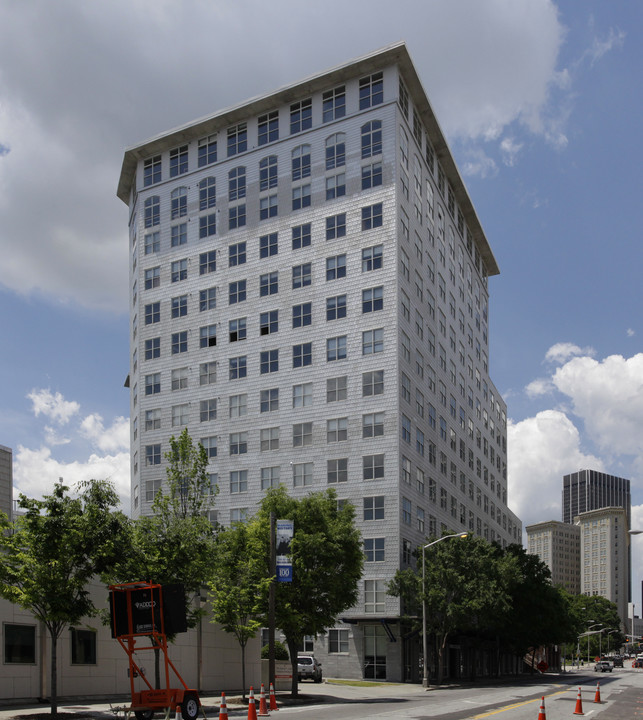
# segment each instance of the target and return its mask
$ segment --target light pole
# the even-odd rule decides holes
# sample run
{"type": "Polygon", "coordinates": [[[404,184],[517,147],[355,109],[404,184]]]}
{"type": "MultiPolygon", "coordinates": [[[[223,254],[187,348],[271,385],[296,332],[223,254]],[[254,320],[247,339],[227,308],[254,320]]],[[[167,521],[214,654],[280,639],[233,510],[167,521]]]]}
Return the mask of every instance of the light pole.
{"type": "MultiPolygon", "coordinates": [[[[587,654],[588,652],[588,665],[590,662],[590,635],[596,633],[591,633],[592,628],[602,625],[602,623],[596,623],[588,627],[587,635],[588,647],[587,654]]],[[[588,622],[592,622],[594,621],[590,621],[588,622]]],[[[594,631],[597,632],[599,631],[594,631]]]]}
{"type": "Polygon", "coordinates": [[[425,553],[426,549],[442,541],[453,538],[464,538],[468,536],[468,533],[457,533],[443,536],[440,538],[427,544],[422,547],[422,613],[423,617],[422,621],[423,637],[423,687],[428,688],[428,666],[427,647],[426,606],[425,583],[425,553]]]}

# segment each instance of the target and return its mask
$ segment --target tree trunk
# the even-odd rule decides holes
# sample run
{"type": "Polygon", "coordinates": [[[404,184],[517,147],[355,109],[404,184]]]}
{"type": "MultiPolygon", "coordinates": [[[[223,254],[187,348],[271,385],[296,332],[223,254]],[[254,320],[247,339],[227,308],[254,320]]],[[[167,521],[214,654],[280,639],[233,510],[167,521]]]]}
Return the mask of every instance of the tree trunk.
{"type": "Polygon", "coordinates": [[[241,651],[242,673],[242,696],[244,704],[246,700],[246,671],[245,656],[245,652],[246,642],[240,642],[241,651]]]}
{"type": "Polygon", "coordinates": [[[289,638],[286,638],[288,648],[291,662],[292,681],[291,684],[291,693],[292,697],[298,697],[298,674],[297,651],[299,644],[297,640],[293,641],[289,638]]]}
{"type": "Polygon", "coordinates": [[[57,644],[58,634],[52,629],[50,630],[51,644],[51,653],[50,690],[50,699],[51,713],[52,717],[56,717],[58,708],[57,693],[57,644]]]}

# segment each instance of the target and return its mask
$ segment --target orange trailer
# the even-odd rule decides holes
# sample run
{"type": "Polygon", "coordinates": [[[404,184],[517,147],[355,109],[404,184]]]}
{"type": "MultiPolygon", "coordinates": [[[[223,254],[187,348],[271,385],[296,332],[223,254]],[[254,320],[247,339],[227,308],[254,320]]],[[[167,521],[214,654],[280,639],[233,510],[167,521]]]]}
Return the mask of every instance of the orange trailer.
{"type": "Polygon", "coordinates": [[[151,720],[156,710],[165,710],[166,717],[180,705],[182,718],[186,720],[196,720],[201,706],[197,691],[188,687],[168,656],[167,635],[186,630],[183,588],[179,586],[163,586],[147,582],[136,582],[109,586],[112,635],[128,655],[130,686],[132,701],[126,712],[133,712],[138,720],[151,720]],[[155,689],[135,659],[135,653],[146,650],[156,651],[162,654],[165,688],[155,689]],[[170,687],[170,670],[182,687],[170,687]],[[135,681],[139,677],[146,689],[136,691],[135,681]]]}

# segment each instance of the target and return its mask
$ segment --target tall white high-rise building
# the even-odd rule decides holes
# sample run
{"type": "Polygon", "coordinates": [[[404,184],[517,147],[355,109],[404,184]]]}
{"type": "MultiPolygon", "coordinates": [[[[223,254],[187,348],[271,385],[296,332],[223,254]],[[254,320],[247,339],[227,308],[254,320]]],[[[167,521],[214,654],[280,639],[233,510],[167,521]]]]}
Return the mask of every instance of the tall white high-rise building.
{"type": "Polygon", "coordinates": [[[403,680],[417,674],[417,637],[406,638],[398,599],[386,595],[386,585],[396,570],[414,562],[411,552],[429,536],[464,530],[503,544],[521,541],[521,523],[508,507],[506,467],[506,406],[489,377],[488,279],[500,270],[404,44],[398,44],[162,134],[126,150],[117,194],[129,208],[131,341],[130,366],[133,516],[149,512],[154,495],[164,480],[168,439],[186,428],[209,452],[218,520],[225,525],[252,514],[266,489],[283,483],[293,495],[334,487],[340,500],[352,501],[364,540],[365,566],[359,602],[313,645],[327,673],[403,680]]]}

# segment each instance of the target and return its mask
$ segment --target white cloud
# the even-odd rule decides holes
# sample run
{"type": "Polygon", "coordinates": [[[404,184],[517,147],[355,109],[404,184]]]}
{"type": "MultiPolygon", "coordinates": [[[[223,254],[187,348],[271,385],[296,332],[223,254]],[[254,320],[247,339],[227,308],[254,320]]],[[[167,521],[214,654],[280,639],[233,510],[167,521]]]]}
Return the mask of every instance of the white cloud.
{"type": "Polygon", "coordinates": [[[532,381],[525,387],[525,391],[529,398],[534,398],[550,394],[556,389],[550,379],[541,378],[532,381]]]}
{"type": "Polygon", "coordinates": [[[103,423],[103,419],[99,414],[95,413],[84,418],[80,426],[81,431],[85,437],[93,441],[96,446],[103,451],[110,452],[129,449],[129,435],[130,429],[129,418],[118,417],[109,428],[105,429],[103,423]]]}
{"type": "Polygon", "coordinates": [[[518,154],[522,149],[524,144],[516,142],[514,138],[505,137],[500,144],[500,148],[503,158],[504,164],[511,167],[515,164],[518,154]]]}
{"type": "Polygon", "coordinates": [[[643,424],[643,353],[626,359],[619,355],[610,356],[599,362],[590,357],[575,357],[557,370],[552,378],[556,388],[571,399],[574,413],[583,420],[586,430],[592,439],[604,452],[638,456],[639,462],[643,462],[643,446],[641,442],[641,428],[643,424]]]}
{"type": "Polygon", "coordinates": [[[539,413],[534,417],[515,423],[509,421],[507,431],[508,453],[508,494],[510,507],[526,525],[553,519],[561,519],[562,475],[584,468],[604,469],[601,459],[581,451],[581,439],[579,431],[564,413],[554,410],[548,410],[539,413]]]}
{"type": "Polygon", "coordinates": [[[62,476],[65,485],[72,487],[79,482],[92,479],[111,479],[121,500],[121,509],[129,514],[130,478],[129,451],[103,456],[92,454],[83,461],[63,462],[52,457],[51,450],[45,447],[35,450],[19,446],[14,458],[14,486],[16,493],[21,492],[28,496],[38,498],[50,493],[55,482],[62,476]]]}
{"type": "Polygon", "coordinates": [[[582,348],[572,343],[566,342],[561,342],[550,347],[545,356],[545,361],[552,363],[559,364],[565,362],[571,358],[578,356],[582,356],[586,355],[593,356],[595,353],[594,349],[590,347],[582,348]]]}
{"type": "Polygon", "coordinates": [[[53,393],[48,389],[43,389],[37,390],[33,389],[27,396],[32,402],[33,410],[36,417],[42,414],[49,418],[58,425],[65,425],[80,411],[80,405],[74,401],[66,401],[60,392],[53,393]]]}
{"type": "Polygon", "coordinates": [[[465,155],[466,159],[462,166],[462,174],[467,177],[472,177],[476,176],[482,178],[494,177],[498,172],[498,167],[494,160],[486,154],[481,149],[468,151],[465,155]]]}
{"type": "Polygon", "coordinates": [[[635,332],[632,328],[628,328],[626,332],[627,337],[634,337],[636,333],[635,332]]]}

